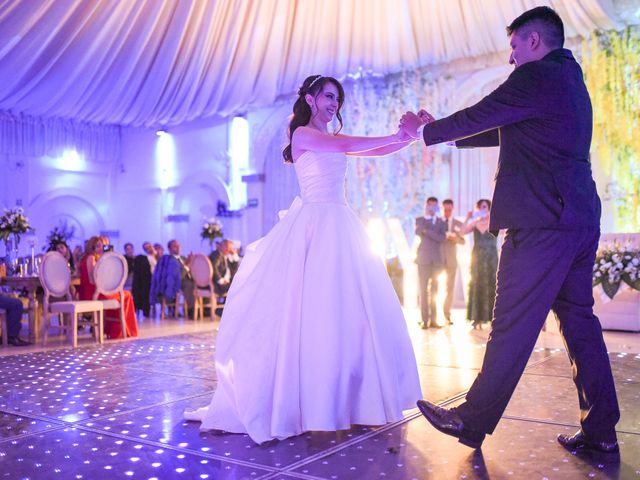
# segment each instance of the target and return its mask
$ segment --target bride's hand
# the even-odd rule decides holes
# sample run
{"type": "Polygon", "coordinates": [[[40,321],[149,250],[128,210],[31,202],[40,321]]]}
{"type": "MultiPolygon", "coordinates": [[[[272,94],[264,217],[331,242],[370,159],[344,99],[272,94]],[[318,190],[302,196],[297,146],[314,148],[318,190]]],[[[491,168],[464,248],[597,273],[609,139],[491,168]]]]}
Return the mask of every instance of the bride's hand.
{"type": "Polygon", "coordinates": [[[405,142],[409,141],[414,140],[403,128],[399,128],[395,135],[399,143],[400,142],[405,142]]]}

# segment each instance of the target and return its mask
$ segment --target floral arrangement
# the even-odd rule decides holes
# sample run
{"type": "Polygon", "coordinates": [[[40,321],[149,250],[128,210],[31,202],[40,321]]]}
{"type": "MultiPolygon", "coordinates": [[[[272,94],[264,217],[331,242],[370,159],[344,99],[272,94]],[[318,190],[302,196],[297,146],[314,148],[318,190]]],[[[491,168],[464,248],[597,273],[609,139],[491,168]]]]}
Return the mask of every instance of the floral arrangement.
{"type": "Polygon", "coordinates": [[[34,230],[30,227],[29,222],[21,207],[10,209],[4,209],[4,213],[0,218],[0,239],[6,241],[12,233],[16,238],[16,243],[19,243],[20,235],[34,230]]]}
{"type": "Polygon", "coordinates": [[[592,282],[593,286],[600,285],[607,296],[612,299],[615,295],[623,282],[635,290],[640,290],[640,250],[629,246],[625,247],[614,246],[598,251],[593,269],[592,282]]]}
{"type": "Polygon", "coordinates": [[[59,243],[64,243],[68,245],[70,240],[74,237],[75,231],[75,226],[69,226],[66,220],[62,220],[48,235],[47,238],[48,246],[44,248],[48,248],[59,243]]]}
{"type": "Polygon", "coordinates": [[[201,234],[202,239],[208,239],[211,246],[215,239],[223,237],[222,227],[221,223],[214,219],[209,219],[204,222],[202,227],[201,234]]]}

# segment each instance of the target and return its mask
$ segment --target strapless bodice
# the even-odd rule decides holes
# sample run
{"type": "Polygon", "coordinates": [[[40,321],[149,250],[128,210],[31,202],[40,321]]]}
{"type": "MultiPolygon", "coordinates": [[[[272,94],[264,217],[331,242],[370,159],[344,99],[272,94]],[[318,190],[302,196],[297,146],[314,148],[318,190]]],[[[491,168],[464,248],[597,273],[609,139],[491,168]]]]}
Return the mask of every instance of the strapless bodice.
{"type": "Polygon", "coordinates": [[[294,164],[303,203],[335,203],[346,204],[345,193],[345,178],[347,162],[345,153],[305,151],[294,164]]]}

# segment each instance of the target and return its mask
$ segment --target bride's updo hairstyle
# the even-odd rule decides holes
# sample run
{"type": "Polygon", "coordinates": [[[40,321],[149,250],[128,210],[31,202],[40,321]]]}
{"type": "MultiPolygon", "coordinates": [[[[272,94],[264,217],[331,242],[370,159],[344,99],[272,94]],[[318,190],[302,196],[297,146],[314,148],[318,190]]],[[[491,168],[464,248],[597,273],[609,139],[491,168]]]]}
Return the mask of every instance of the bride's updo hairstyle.
{"type": "Polygon", "coordinates": [[[293,114],[289,123],[288,136],[290,141],[283,151],[283,155],[285,163],[293,163],[291,144],[291,139],[295,130],[299,127],[307,125],[310,122],[312,114],[311,108],[305,99],[305,95],[309,94],[316,98],[322,91],[325,84],[332,83],[336,86],[339,95],[336,116],[340,126],[334,133],[338,133],[342,128],[343,124],[340,110],[344,101],[344,90],[339,81],[332,77],[324,77],[320,75],[313,75],[306,78],[298,91],[298,97],[293,107],[293,114]]]}

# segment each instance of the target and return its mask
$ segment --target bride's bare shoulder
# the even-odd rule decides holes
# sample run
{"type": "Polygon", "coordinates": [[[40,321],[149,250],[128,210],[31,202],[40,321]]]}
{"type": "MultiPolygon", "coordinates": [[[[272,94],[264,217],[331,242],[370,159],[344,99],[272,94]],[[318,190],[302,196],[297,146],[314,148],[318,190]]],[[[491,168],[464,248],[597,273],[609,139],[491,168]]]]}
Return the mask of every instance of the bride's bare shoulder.
{"type": "Polygon", "coordinates": [[[313,142],[317,135],[322,133],[317,130],[308,126],[299,126],[294,132],[291,139],[292,153],[293,162],[295,163],[302,155],[310,150],[317,142],[313,142]]]}

